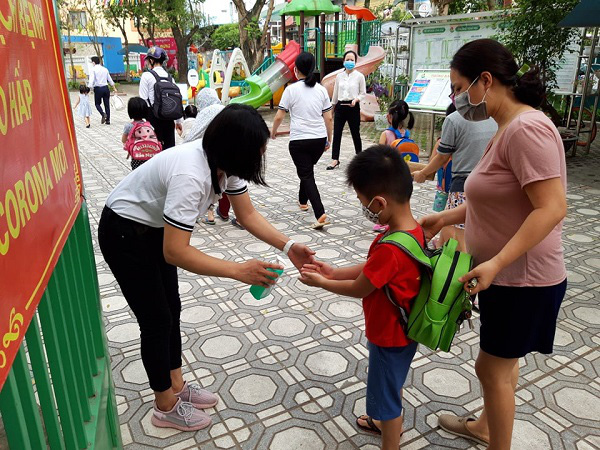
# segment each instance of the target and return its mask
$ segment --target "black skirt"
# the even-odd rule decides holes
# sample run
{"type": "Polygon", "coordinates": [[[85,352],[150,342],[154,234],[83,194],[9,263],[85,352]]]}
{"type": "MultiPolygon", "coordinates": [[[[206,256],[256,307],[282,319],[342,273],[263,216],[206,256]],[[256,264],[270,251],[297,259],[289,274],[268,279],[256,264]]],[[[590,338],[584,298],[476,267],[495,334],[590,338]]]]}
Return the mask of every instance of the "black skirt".
{"type": "Polygon", "coordinates": [[[552,353],[558,313],[566,292],[567,279],[561,283],[553,286],[543,287],[513,287],[492,285],[486,290],[479,293],[479,304],[481,325],[480,332],[480,348],[487,353],[501,358],[519,358],[535,351],[546,354],[552,353]]]}

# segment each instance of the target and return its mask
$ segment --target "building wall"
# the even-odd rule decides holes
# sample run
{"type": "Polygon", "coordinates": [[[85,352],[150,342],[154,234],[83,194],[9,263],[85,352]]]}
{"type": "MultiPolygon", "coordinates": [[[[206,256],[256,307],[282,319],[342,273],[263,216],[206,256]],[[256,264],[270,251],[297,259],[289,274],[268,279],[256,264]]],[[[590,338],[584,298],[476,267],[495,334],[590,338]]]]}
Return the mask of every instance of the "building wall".
{"type": "MultiPolygon", "coordinates": [[[[119,55],[117,52],[122,49],[121,37],[98,37],[97,40],[101,46],[103,58],[104,66],[108,69],[111,74],[122,74],[125,72],[123,60],[123,55],[119,55]]],[[[77,49],[76,56],[86,56],[84,57],[94,56],[95,52],[93,48],[92,39],[87,36],[71,36],[71,42],[73,47],[77,49]]],[[[62,37],[64,47],[67,47],[67,35],[62,37]]],[[[65,63],[68,63],[69,58],[65,57],[65,63]]]]}

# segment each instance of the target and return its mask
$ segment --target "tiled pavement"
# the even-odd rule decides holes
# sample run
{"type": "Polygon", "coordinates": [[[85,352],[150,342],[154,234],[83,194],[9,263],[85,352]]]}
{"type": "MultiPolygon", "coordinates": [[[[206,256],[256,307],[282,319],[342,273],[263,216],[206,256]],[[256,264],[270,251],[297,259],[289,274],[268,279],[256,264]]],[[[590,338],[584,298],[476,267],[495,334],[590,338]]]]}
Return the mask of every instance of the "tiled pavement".
{"type": "MultiPolygon", "coordinates": [[[[378,449],[379,438],[356,431],[353,418],[364,411],[367,353],[360,302],[299,284],[296,269],[287,269],[272,296],[257,302],[241,283],[180,272],[185,376],[220,394],[221,402],[211,413],[214,423],[210,429],[188,434],[154,428],[149,421],[152,397],[140,359],[138,327],[111,273],[102,258],[95,239],[99,215],[108,193],[130,170],[120,144],[120,133],[127,117],[125,112],[117,112],[110,127],[100,126],[97,114],[89,130],[76,122],[86,196],[90,210],[102,300],[123,437],[128,449],[166,448],[323,449],[378,449]]],[[[600,156],[598,151],[569,160],[569,214],[565,223],[564,241],[569,273],[569,287],[560,316],[553,356],[534,354],[522,360],[513,449],[600,449],[600,377],[599,240],[600,156]]],[[[333,223],[323,231],[311,231],[312,214],[296,210],[297,179],[287,151],[287,138],[279,138],[268,146],[268,188],[251,187],[251,195],[258,210],[281,231],[315,249],[319,258],[338,266],[363,260],[373,235],[352,192],[344,185],[343,170],[325,171],[326,157],[317,167],[317,181],[333,223]]],[[[420,347],[404,392],[406,411],[402,449],[476,448],[464,439],[454,438],[436,428],[438,414],[449,411],[461,414],[478,412],[482,407],[481,392],[473,370],[478,348],[477,329],[461,331],[451,354],[432,352],[420,347]]],[[[191,243],[208,254],[237,261],[255,257],[273,261],[279,253],[230,224],[218,222],[216,226],[196,226],[191,243]]],[[[429,212],[434,193],[433,185],[416,186],[412,204],[417,217],[429,212]]],[[[345,147],[342,169],[353,152],[345,147]]],[[[351,142],[348,135],[344,140],[346,147],[351,142]]],[[[272,114],[265,109],[267,121],[272,114]]]]}

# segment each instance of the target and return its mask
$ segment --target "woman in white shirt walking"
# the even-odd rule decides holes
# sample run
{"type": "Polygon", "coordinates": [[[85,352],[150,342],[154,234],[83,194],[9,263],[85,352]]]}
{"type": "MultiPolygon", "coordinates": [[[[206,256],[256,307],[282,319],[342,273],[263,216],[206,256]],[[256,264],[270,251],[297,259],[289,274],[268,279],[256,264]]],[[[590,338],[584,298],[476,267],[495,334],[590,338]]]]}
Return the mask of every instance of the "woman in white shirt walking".
{"type": "Polygon", "coordinates": [[[335,107],[334,118],[334,130],[332,146],[332,161],[326,170],[332,170],[340,166],[339,158],[342,134],[346,122],[348,122],[353,140],[355,151],[357,154],[362,151],[362,144],[360,136],[360,102],[366,94],[366,84],[364,75],[354,69],[356,64],[357,58],[357,53],[351,50],[345,53],[343,58],[345,70],[336,76],[332,102],[335,107]]]}
{"type": "Polygon", "coordinates": [[[329,223],[320,196],[314,177],[314,167],[322,155],[330,146],[332,130],[332,108],[327,91],[324,87],[317,83],[317,77],[314,73],[315,65],[315,58],[311,53],[303,52],[296,58],[294,72],[298,81],[285,89],[279,104],[279,109],[275,117],[270,138],[275,139],[279,127],[287,111],[291,117],[289,150],[300,180],[299,199],[299,206],[302,211],[307,211],[309,200],[313,208],[314,215],[317,220],[313,225],[313,229],[321,229],[329,223]]]}

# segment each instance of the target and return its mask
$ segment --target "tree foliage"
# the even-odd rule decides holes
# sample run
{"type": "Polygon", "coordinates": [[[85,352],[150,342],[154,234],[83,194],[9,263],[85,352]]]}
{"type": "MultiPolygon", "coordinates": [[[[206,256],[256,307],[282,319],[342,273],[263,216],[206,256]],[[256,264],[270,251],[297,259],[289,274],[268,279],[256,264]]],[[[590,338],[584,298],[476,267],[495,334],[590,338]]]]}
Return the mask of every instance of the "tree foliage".
{"type": "Polygon", "coordinates": [[[269,24],[274,7],[274,0],[256,0],[253,6],[248,10],[246,7],[244,0],[232,0],[236,8],[238,14],[239,42],[240,47],[244,55],[251,70],[255,70],[258,65],[262,62],[262,55],[267,45],[266,38],[269,28],[269,24]],[[261,13],[265,6],[267,6],[267,12],[264,24],[260,26],[258,21],[261,13]]]}
{"type": "Polygon", "coordinates": [[[213,47],[219,49],[227,49],[227,48],[239,46],[240,42],[240,37],[239,28],[237,22],[232,24],[227,24],[219,26],[211,35],[211,42],[213,47]]]}
{"type": "Polygon", "coordinates": [[[571,44],[578,41],[578,33],[576,29],[558,27],[558,23],[575,7],[579,0],[519,0],[513,14],[505,17],[506,25],[500,35],[500,39],[512,52],[519,62],[538,66],[541,71],[542,79],[549,89],[556,86],[556,71],[561,60],[571,44]]]}

